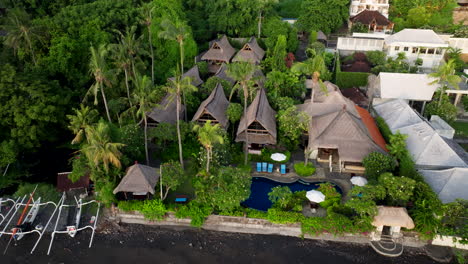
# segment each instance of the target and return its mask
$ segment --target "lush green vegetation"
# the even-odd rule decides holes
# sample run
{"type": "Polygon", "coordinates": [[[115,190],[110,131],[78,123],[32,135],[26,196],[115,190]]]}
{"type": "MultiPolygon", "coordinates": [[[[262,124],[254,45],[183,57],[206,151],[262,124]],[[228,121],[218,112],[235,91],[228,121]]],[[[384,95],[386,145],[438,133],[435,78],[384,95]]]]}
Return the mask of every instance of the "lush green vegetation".
{"type": "Polygon", "coordinates": [[[366,86],[368,81],[367,79],[369,75],[368,73],[354,72],[337,72],[336,75],[336,85],[342,89],[345,89],[349,88],[366,86]]]}
{"type": "Polygon", "coordinates": [[[294,169],[297,175],[304,177],[310,176],[314,174],[316,169],[313,165],[314,164],[309,164],[305,165],[304,163],[295,163],[294,165],[294,169]]]}

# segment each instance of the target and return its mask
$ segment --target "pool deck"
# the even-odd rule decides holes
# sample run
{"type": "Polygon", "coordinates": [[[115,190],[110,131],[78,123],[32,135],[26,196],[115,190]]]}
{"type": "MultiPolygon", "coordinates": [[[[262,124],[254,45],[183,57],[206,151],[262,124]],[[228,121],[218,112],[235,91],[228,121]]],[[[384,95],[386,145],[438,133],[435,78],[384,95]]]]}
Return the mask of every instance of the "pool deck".
{"type": "MultiPolygon", "coordinates": [[[[347,195],[351,189],[352,185],[350,181],[351,175],[348,173],[342,173],[330,172],[319,164],[315,163],[314,164],[316,167],[316,172],[312,176],[304,177],[298,176],[294,171],[292,164],[287,164],[288,168],[290,168],[290,173],[282,174],[274,169],[272,173],[262,172],[257,172],[254,166],[251,175],[253,177],[261,177],[270,179],[278,182],[287,183],[291,183],[299,180],[310,183],[317,182],[325,181],[334,183],[340,187],[343,193],[343,201],[348,200],[347,195]]],[[[251,163],[255,166],[256,166],[256,163],[251,163]]],[[[277,167],[277,165],[274,166],[277,167]]]]}

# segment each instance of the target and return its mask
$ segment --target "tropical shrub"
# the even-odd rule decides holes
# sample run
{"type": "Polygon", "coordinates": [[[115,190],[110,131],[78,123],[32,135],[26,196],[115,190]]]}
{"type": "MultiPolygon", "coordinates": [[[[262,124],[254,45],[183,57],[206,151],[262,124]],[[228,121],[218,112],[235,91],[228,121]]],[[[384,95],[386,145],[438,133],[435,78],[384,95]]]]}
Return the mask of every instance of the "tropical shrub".
{"type": "Polygon", "coordinates": [[[284,209],[288,206],[289,202],[289,201],[293,195],[293,194],[289,187],[285,186],[277,186],[273,188],[272,188],[270,192],[268,194],[269,199],[274,205],[274,207],[278,207],[282,209],[284,209]]]}
{"type": "Polygon", "coordinates": [[[380,185],[386,189],[386,195],[392,205],[403,206],[413,197],[413,192],[416,185],[416,181],[412,179],[403,176],[397,177],[399,176],[393,176],[392,173],[383,173],[378,180],[380,185]]]}
{"type": "Polygon", "coordinates": [[[336,85],[342,89],[365,86],[367,85],[367,80],[369,73],[357,72],[337,72],[336,75],[336,85]]]}
{"type": "Polygon", "coordinates": [[[184,205],[177,209],[175,215],[178,218],[191,218],[191,225],[197,227],[201,227],[203,224],[207,216],[208,216],[212,213],[213,209],[207,205],[201,203],[194,200],[190,202],[186,205],[184,205]]]}
{"type": "MultiPolygon", "coordinates": [[[[428,104],[427,104],[425,112],[425,115],[429,116],[429,117],[433,115],[437,115],[441,118],[448,123],[452,123],[456,118],[457,112],[457,108],[450,101],[448,95],[444,94],[442,97],[442,100],[439,104],[439,100],[434,100],[428,104]]],[[[439,98],[440,96],[440,92],[438,91],[434,94],[434,98],[439,98]]]]}
{"type": "Polygon", "coordinates": [[[285,211],[282,210],[278,208],[270,208],[268,211],[267,220],[268,220],[273,223],[283,224],[287,224],[300,223],[305,218],[303,214],[299,212],[285,211]]]}
{"type": "Polygon", "coordinates": [[[30,195],[36,187],[37,184],[37,188],[33,197],[36,199],[41,196],[42,202],[52,201],[57,202],[58,202],[60,198],[60,194],[53,185],[44,183],[32,184],[34,183],[24,183],[20,184],[17,190],[13,195],[13,197],[17,198],[22,197],[26,195],[25,203],[28,200],[30,195]]]}
{"type": "Polygon", "coordinates": [[[377,180],[379,176],[383,173],[388,172],[392,172],[396,166],[394,158],[388,155],[383,154],[378,152],[372,152],[363,159],[363,164],[365,168],[365,173],[367,177],[371,180],[377,180]]]}
{"type": "Polygon", "coordinates": [[[295,163],[294,166],[295,173],[302,177],[305,177],[310,176],[314,174],[316,169],[313,164],[310,163],[306,165],[303,164],[305,163],[295,163]]]}
{"type": "Polygon", "coordinates": [[[163,218],[167,211],[166,207],[160,199],[154,199],[152,200],[145,200],[139,210],[144,216],[146,219],[151,220],[160,220],[163,218]]]}
{"type": "Polygon", "coordinates": [[[341,195],[336,189],[334,185],[330,183],[322,183],[318,185],[320,186],[317,190],[321,192],[325,195],[325,201],[321,202],[320,206],[326,209],[332,206],[334,206],[340,204],[341,199],[341,195]]]}

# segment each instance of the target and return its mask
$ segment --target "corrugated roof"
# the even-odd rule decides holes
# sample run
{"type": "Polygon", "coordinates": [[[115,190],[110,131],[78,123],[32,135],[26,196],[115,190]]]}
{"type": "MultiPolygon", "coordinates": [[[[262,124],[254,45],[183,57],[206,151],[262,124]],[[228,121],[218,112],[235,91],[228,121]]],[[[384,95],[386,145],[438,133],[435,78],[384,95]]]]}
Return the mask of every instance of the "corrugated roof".
{"type": "Polygon", "coordinates": [[[211,93],[207,99],[202,102],[194,116],[192,121],[196,121],[205,113],[209,114],[219,122],[220,126],[225,129],[228,127],[229,123],[226,113],[227,107],[228,109],[229,102],[226,98],[222,84],[218,83],[215,89],[211,93]]]}
{"type": "Polygon", "coordinates": [[[428,101],[432,100],[433,95],[439,85],[435,84],[430,84],[435,80],[427,74],[396,73],[381,72],[378,77],[380,80],[380,98],[385,99],[395,99],[418,100],[428,101]]]}
{"type": "Polygon", "coordinates": [[[439,170],[421,170],[419,171],[427,182],[438,196],[440,200],[444,203],[449,203],[455,201],[455,199],[468,199],[468,168],[451,168],[453,169],[439,170]]]}

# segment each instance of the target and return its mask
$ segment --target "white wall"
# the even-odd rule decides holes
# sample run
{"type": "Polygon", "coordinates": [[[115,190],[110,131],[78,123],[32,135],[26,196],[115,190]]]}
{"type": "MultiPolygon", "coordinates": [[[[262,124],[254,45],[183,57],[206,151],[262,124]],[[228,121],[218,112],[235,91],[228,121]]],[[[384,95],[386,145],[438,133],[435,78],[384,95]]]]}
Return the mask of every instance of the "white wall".
{"type": "Polygon", "coordinates": [[[388,18],[389,3],[389,0],[352,0],[350,6],[350,16],[352,16],[356,15],[362,11],[365,10],[376,10],[378,11],[387,18],[388,18]]]}
{"type": "Polygon", "coordinates": [[[339,50],[364,51],[373,51],[377,50],[381,51],[383,50],[384,40],[380,39],[374,39],[356,38],[352,38],[340,37],[339,39],[338,37],[337,48],[339,50]]]}
{"type": "Polygon", "coordinates": [[[385,47],[386,52],[388,57],[389,56],[396,58],[399,53],[404,52],[406,55],[408,61],[412,64],[420,57],[423,61],[422,68],[432,68],[436,67],[440,64],[443,59],[445,53],[445,49],[438,47],[430,47],[430,45],[423,46],[425,48],[416,47],[408,45],[400,44],[396,45],[393,44],[385,47]],[[413,48],[418,49],[415,54],[413,52],[413,48]],[[429,54],[431,50],[434,50],[433,54],[429,54]],[[435,53],[437,48],[440,54],[435,53]],[[398,50],[394,49],[398,46],[398,50]]]}

